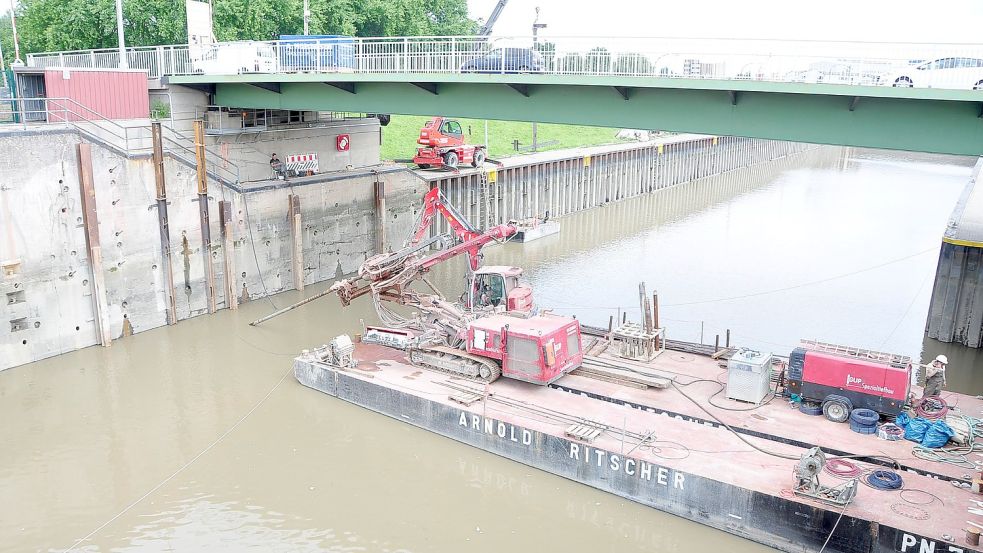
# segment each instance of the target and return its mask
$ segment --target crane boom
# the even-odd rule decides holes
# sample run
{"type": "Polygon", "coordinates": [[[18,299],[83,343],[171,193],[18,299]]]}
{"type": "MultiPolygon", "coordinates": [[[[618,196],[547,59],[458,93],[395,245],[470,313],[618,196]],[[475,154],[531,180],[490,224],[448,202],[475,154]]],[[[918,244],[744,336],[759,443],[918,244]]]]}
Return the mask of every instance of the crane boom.
{"type": "Polygon", "coordinates": [[[421,295],[411,290],[410,285],[417,280],[424,280],[425,273],[438,264],[464,253],[468,255],[471,272],[480,268],[480,249],[490,242],[508,239],[518,231],[513,223],[495,226],[483,232],[479,231],[450,204],[439,188],[434,187],[424,197],[424,205],[416,228],[404,247],[395,252],[378,254],[369,258],[359,267],[358,276],[338,281],[326,291],[250,323],[256,325],[329,293],[336,293],[344,306],[349,305],[353,299],[371,293],[380,318],[389,320],[396,326],[395,314],[381,307],[380,300],[412,307],[426,313],[439,313],[446,326],[457,328],[466,316],[443,298],[434,288],[434,295],[421,295]],[[445,234],[424,238],[437,214],[444,216],[460,243],[453,244],[453,238],[445,234]],[[430,255],[423,255],[435,246],[440,250],[430,255]]]}
{"type": "Polygon", "coordinates": [[[499,0],[488,18],[479,30],[478,32],[478,36],[486,36],[490,35],[497,20],[508,2],[508,0],[499,0]]]}
{"type": "Polygon", "coordinates": [[[367,259],[361,266],[357,277],[337,281],[329,290],[337,293],[342,304],[347,306],[356,298],[370,293],[380,318],[393,326],[421,326],[421,320],[407,320],[380,304],[385,301],[412,308],[427,315],[431,326],[438,323],[448,334],[455,335],[462,330],[468,316],[443,298],[435,288],[433,294],[421,294],[411,289],[411,284],[419,280],[426,282],[425,275],[432,267],[462,254],[468,254],[470,271],[476,271],[480,265],[480,250],[490,242],[508,239],[517,232],[516,226],[511,223],[496,226],[482,232],[469,223],[446,199],[436,186],[425,195],[423,208],[416,228],[404,248],[390,254],[380,254],[367,259]],[[459,242],[450,246],[451,236],[445,235],[424,238],[438,213],[444,216],[459,242]],[[440,250],[429,255],[423,255],[433,245],[441,246],[440,250]]]}

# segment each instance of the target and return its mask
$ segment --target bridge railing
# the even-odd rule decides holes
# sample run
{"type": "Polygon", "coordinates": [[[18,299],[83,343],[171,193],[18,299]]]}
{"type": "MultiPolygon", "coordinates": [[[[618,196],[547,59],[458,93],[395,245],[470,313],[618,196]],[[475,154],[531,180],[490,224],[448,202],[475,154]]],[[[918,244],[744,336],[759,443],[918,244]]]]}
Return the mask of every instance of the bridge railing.
{"type": "MultiPolygon", "coordinates": [[[[497,73],[536,73],[556,75],[654,77],[928,87],[959,89],[983,88],[983,44],[939,44],[795,41],[732,39],[539,37],[389,37],[385,38],[317,38],[282,41],[242,41],[203,46],[176,45],[130,48],[126,52],[128,67],[146,70],[152,79],[167,75],[269,73],[409,73],[414,74],[497,73]]],[[[28,54],[27,63],[31,67],[120,68],[118,49],[28,54]]]]}

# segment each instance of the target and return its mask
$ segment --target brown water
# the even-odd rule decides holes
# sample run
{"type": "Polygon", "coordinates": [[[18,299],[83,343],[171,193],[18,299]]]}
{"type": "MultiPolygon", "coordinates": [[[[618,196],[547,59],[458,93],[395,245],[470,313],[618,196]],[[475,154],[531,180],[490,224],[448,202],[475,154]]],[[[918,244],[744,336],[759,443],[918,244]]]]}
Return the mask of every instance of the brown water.
{"type": "MultiPolygon", "coordinates": [[[[288,374],[292,355],[339,333],[356,331],[358,318],[372,319],[366,301],[344,311],[329,298],[254,328],[246,323],[273,309],[266,299],[115,342],[110,349],[94,348],[0,372],[0,551],[61,551],[76,545],[79,551],[659,551],[767,551],[763,547],[442,438],[304,388],[288,374]]],[[[564,218],[562,235],[524,246],[512,244],[490,249],[486,262],[524,264],[542,303],[554,303],[590,322],[606,323],[610,307],[631,307],[638,279],[658,288],[671,337],[697,340],[702,319],[705,339],[720,328],[733,328],[735,341],[782,352],[803,335],[918,354],[931,282],[923,285],[927,269],[934,270],[940,233],[969,172],[968,161],[852,151],[844,162],[836,152],[763,181],[740,171],[713,181],[564,218]],[[900,258],[885,267],[858,271],[900,258]]],[[[978,353],[926,342],[926,355],[944,350],[951,358],[953,388],[981,392],[980,373],[969,379],[969,366],[981,365],[978,353]]],[[[434,276],[450,290],[458,279],[451,266],[434,276]]],[[[280,307],[301,297],[288,292],[272,299],[280,307]]]]}

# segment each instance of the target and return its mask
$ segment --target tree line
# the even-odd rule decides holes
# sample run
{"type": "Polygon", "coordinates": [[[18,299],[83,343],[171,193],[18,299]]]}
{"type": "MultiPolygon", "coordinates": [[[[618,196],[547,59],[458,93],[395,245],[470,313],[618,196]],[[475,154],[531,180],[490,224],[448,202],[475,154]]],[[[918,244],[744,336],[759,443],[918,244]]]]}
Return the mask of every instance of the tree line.
{"type": "MultiPolygon", "coordinates": [[[[370,36],[471,35],[477,31],[477,23],[468,17],[466,0],[309,0],[311,34],[370,36]]],[[[18,36],[22,59],[25,53],[117,47],[115,0],[21,0],[16,9],[18,36]]],[[[212,0],[214,32],[218,41],[245,40],[276,40],[280,35],[303,34],[303,0],[212,0]]],[[[123,0],[124,27],[127,46],[145,46],[187,43],[187,30],[184,0],[123,0]]],[[[8,64],[14,57],[10,13],[0,18],[0,46],[8,64]]]]}

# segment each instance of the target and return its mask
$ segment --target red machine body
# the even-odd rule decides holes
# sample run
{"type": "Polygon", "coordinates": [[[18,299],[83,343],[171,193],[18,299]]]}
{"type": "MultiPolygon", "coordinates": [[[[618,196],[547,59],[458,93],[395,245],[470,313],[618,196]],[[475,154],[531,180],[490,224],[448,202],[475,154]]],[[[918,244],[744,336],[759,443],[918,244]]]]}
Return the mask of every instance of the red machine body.
{"type": "Polygon", "coordinates": [[[375,343],[408,350],[411,363],[490,382],[502,375],[537,384],[548,384],[583,363],[580,325],[576,318],[553,315],[533,315],[532,289],[519,281],[521,268],[509,266],[480,267],[480,253],[483,246],[493,241],[505,240],[516,233],[515,224],[500,225],[481,231],[472,226],[443,196],[437,187],[425,194],[423,208],[417,228],[404,247],[396,252],[378,254],[369,258],[360,266],[358,276],[336,282],[328,291],[336,293],[344,306],[361,295],[371,294],[379,318],[393,329],[382,327],[367,328],[365,337],[375,343]],[[412,289],[414,283],[425,280],[426,273],[440,263],[463,254],[469,257],[468,288],[460,305],[448,301],[431,285],[431,293],[422,293],[412,289]],[[456,238],[455,245],[444,244],[446,235],[426,236],[438,214],[446,219],[456,238]],[[412,345],[407,327],[431,336],[426,343],[412,345]],[[384,302],[400,305],[416,314],[414,320],[383,306],[384,302]],[[429,247],[440,243],[441,249],[431,253],[429,247]]]}
{"type": "Polygon", "coordinates": [[[788,375],[788,389],[808,400],[824,403],[831,394],[849,399],[849,409],[864,408],[888,415],[897,415],[903,410],[910,394],[911,363],[894,363],[854,356],[797,348],[790,355],[788,375]]]}
{"type": "Polygon", "coordinates": [[[502,374],[507,377],[542,385],[548,384],[581,365],[583,361],[579,321],[571,318],[549,315],[538,315],[527,318],[520,318],[504,315],[495,315],[478,319],[470,323],[467,330],[467,353],[498,360],[502,363],[502,374]]]}
{"type": "Polygon", "coordinates": [[[425,124],[420,133],[417,143],[421,145],[413,159],[413,163],[424,169],[445,167],[455,169],[461,164],[469,164],[475,167],[480,167],[486,158],[485,146],[465,144],[462,127],[458,121],[441,117],[434,117],[425,124]]]}

